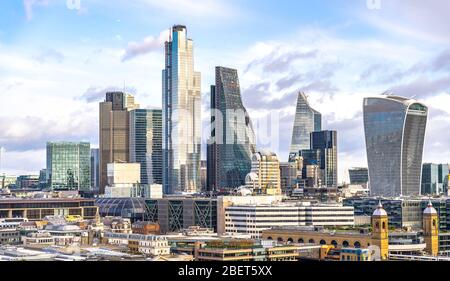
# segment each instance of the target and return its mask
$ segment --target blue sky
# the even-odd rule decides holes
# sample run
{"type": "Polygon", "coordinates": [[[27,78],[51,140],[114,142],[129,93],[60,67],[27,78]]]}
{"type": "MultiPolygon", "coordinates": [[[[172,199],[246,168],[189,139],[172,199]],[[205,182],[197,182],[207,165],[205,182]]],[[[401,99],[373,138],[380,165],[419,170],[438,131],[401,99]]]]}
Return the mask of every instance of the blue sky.
{"type": "Polygon", "coordinates": [[[299,90],[306,91],[313,107],[322,112],[325,129],[338,129],[339,149],[339,181],[346,180],[348,167],[366,165],[361,109],[363,96],[379,94],[389,89],[398,94],[419,99],[430,106],[430,114],[425,145],[424,161],[433,162],[450,162],[450,135],[445,133],[450,131],[450,39],[450,1],[379,0],[380,6],[370,6],[366,0],[333,1],[329,0],[310,1],[158,0],[71,0],[75,5],[68,5],[66,0],[9,0],[0,2],[0,145],[6,149],[0,169],[8,174],[36,173],[45,166],[45,142],[52,140],[89,140],[94,148],[98,143],[98,104],[107,89],[124,88],[134,94],[143,107],[161,107],[161,70],[163,66],[163,43],[167,36],[167,30],[174,24],[185,24],[195,45],[195,68],[202,73],[203,119],[208,120],[209,85],[214,82],[214,66],[219,65],[238,68],[243,100],[256,126],[270,114],[276,114],[281,119],[277,143],[273,148],[284,162],[289,146],[296,96],[299,90]]]}

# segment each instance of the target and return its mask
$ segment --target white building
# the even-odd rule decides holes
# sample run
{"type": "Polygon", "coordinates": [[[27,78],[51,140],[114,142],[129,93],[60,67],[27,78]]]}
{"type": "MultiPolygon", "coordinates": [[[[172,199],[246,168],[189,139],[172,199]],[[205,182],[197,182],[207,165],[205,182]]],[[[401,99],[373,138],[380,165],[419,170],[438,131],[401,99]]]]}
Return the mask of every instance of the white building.
{"type": "Polygon", "coordinates": [[[268,204],[260,205],[254,204],[250,205],[238,205],[230,206],[225,208],[225,233],[240,233],[249,234],[254,238],[260,238],[262,230],[269,229],[276,226],[304,226],[308,225],[317,226],[350,226],[354,225],[354,207],[344,207],[340,205],[311,205],[308,203],[277,203],[275,204],[268,204]]]}
{"type": "Polygon", "coordinates": [[[105,196],[113,198],[118,197],[135,197],[140,196],[141,191],[140,182],[140,163],[107,163],[107,185],[105,188],[105,196]]]}

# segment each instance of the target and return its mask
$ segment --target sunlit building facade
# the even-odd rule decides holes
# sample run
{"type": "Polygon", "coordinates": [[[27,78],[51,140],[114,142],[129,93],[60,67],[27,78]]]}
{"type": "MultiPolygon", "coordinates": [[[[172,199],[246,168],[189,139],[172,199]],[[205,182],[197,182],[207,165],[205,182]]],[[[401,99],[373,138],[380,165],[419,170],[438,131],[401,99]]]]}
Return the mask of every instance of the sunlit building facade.
{"type": "Polygon", "coordinates": [[[91,186],[90,165],[90,144],[86,142],[47,142],[47,161],[46,176],[49,188],[53,190],[78,190],[85,191],[90,190],[91,186]]]}
{"type": "Polygon", "coordinates": [[[303,92],[299,92],[297,101],[296,110],[293,128],[291,144],[290,149],[290,153],[296,153],[303,149],[310,149],[310,134],[315,131],[321,131],[321,114],[310,106],[308,102],[307,97],[303,92]]]}
{"type": "Polygon", "coordinates": [[[223,67],[216,67],[215,74],[216,83],[211,88],[211,135],[207,150],[208,150],[208,184],[210,190],[232,189],[241,186],[245,184],[245,178],[251,169],[251,158],[255,150],[255,136],[250,118],[242,102],[239,82],[237,70],[223,67]]]}
{"type": "Polygon", "coordinates": [[[145,184],[151,184],[155,183],[162,184],[162,109],[135,109],[130,111],[130,132],[129,136],[130,150],[130,162],[136,163],[140,163],[141,175],[140,183],[145,184]]]}
{"type": "Polygon", "coordinates": [[[186,26],[176,25],[172,29],[171,38],[165,44],[165,68],[162,72],[162,93],[163,108],[162,112],[163,130],[163,187],[165,193],[185,192],[192,193],[200,191],[201,187],[200,165],[201,145],[201,74],[194,70],[193,40],[187,38],[186,26]]]}
{"type": "Polygon", "coordinates": [[[424,138],[426,126],[428,109],[425,105],[414,100],[402,97],[390,95],[365,98],[363,108],[366,145],[369,173],[370,191],[371,196],[406,196],[419,195],[421,187],[422,161],[424,138]]]}

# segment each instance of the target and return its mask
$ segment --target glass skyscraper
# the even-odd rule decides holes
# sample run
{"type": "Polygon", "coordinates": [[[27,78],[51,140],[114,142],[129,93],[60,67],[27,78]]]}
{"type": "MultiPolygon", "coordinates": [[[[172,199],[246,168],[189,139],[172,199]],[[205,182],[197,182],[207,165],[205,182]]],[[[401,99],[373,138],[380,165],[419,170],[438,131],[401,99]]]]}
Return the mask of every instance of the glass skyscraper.
{"type": "Polygon", "coordinates": [[[87,191],[91,189],[90,166],[90,144],[87,142],[47,142],[47,160],[46,175],[48,187],[54,190],[76,190],[87,191]]]}
{"type": "Polygon", "coordinates": [[[337,175],[338,171],[337,166],[337,131],[325,130],[324,131],[312,132],[310,138],[310,149],[300,150],[300,154],[303,158],[305,164],[303,173],[306,178],[306,165],[319,165],[321,185],[328,187],[337,187],[338,183],[337,175]]]}
{"type": "Polygon", "coordinates": [[[187,38],[186,27],[181,25],[175,25],[172,29],[171,38],[165,44],[165,68],[162,72],[162,95],[163,107],[162,111],[163,131],[163,187],[165,193],[186,192],[192,193],[200,191],[201,187],[200,159],[201,151],[201,76],[199,72],[194,71],[193,41],[187,38]]]}
{"type": "Polygon", "coordinates": [[[321,114],[310,106],[308,102],[307,97],[304,93],[300,92],[299,91],[298,96],[296,110],[293,128],[291,144],[290,149],[290,153],[298,154],[299,150],[306,149],[310,149],[310,134],[315,131],[321,131],[321,114]]]}
{"type": "Polygon", "coordinates": [[[367,184],[369,180],[368,177],[368,169],[364,167],[354,167],[356,168],[351,168],[348,170],[349,174],[350,184],[367,184]]]}
{"type": "Polygon", "coordinates": [[[423,104],[414,100],[402,97],[391,95],[376,97],[369,97],[364,99],[363,106],[365,135],[368,165],[369,172],[370,192],[371,196],[406,196],[419,195],[421,187],[422,157],[425,131],[426,127],[428,108],[423,104]]]}
{"type": "Polygon", "coordinates": [[[208,146],[208,189],[213,190],[232,189],[240,186],[245,185],[245,177],[251,171],[252,156],[255,152],[255,136],[250,118],[242,102],[240,91],[240,87],[237,70],[218,66],[215,70],[215,85],[211,86],[211,137],[208,146]]]}
{"type": "Polygon", "coordinates": [[[140,163],[141,172],[140,173],[140,182],[143,184],[162,184],[162,109],[136,109],[130,111],[130,162],[140,163]]]}
{"type": "Polygon", "coordinates": [[[446,193],[448,187],[448,183],[447,181],[449,173],[449,164],[442,164],[424,163],[422,167],[422,182],[421,195],[437,195],[441,194],[446,193]]]}

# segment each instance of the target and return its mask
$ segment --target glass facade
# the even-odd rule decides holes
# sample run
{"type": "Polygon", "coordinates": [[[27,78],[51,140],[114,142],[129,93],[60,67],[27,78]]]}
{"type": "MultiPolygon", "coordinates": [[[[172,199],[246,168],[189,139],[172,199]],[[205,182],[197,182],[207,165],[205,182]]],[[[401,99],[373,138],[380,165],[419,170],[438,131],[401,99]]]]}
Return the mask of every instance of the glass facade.
{"type": "Polygon", "coordinates": [[[297,153],[303,149],[310,149],[310,136],[311,132],[317,131],[321,131],[321,114],[317,111],[311,108],[307,100],[307,96],[303,93],[301,91],[298,95],[297,103],[292,136],[291,144],[290,149],[290,153],[297,153]]]}
{"type": "Polygon", "coordinates": [[[326,131],[312,132],[311,135],[311,147],[312,148],[298,151],[304,160],[303,174],[305,179],[308,175],[306,170],[308,165],[318,165],[320,172],[319,174],[321,186],[332,187],[337,187],[338,183],[337,174],[337,132],[325,130],[326,131]]]}
{"type": "Polygon", "coordinates": [[[427,107],[413,100],[395,96],[386,96],[365,98],[363,107],[364,115],[364,123],[367,155],[369,171],[370,192],[372,196],[401,196],[420,195],[423,145],[427,118],[427,107]]]}
{"type": "Polygon", "coordinates": [[[350,184],[367,184],[368,180],[369,182],[368,175],[368,169],[363,167],[359,168],[350,168],[349,171],[350,184]]]}
{"type": "Polygon", "coordinates": [[[421,194],[425,195],[444,194],[447,192],[448,187],[448,183],[447,181],[449,173],[449,164],[442,164],[424,163],[422,167],[422,183],[421,194]]]}
{"type": "Polygon", "coordinates": [[[237,70],[223,67],[216,67],[215,73],[216,81],[216,85],[211,87],[211,137],[208,146],[208,184],[210,190],[215,190],[230,189],[245,185],[245,178],[251,169],[251,158],[255,150],[255,136],[250,118],[242,102],[239,82],[237,70]]]}
{"type": "Polygon", "coordinates": [[[130,112],[130,162],[139,163],[141,164],[140,168],[141,182],[143,184],[162,184],[162,110],[158,109],[136,109],[131,111],[130,112]]]}
{"type": "Polygon", "coordinates": [[[91,186],[94,190],[98,190],[99,188],[99,149],[91,149],[91,186]]]}
{"type": "Polygon", "coordinates": [[[90,144],[86,142],[48,142],[47,145],[47,169],[46,167],[48,187],[54,190],[81,190],[86,191],[91,189],[90,160],[90,144]]]}
{"type": "Polygon", "coordinates": [[[165,45],[165,68],[162,72],[162,93],[163,108],[162,112],[163,130],[163,187],[165,193],[186,192],[198,192],[201,188],[200,161],[201,147],[201,80],[199,72],[194,71],[193,40],[186,38],[186,26],[177,25],[172,28],[172,37],[165,45]]]}

